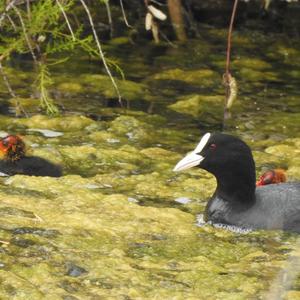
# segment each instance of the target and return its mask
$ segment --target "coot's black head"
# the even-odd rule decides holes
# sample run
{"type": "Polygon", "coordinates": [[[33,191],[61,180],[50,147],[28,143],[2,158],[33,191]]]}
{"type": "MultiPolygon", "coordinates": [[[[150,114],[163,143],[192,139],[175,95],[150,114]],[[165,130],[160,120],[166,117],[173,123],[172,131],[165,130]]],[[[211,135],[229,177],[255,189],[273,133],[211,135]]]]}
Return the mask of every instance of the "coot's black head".
{"type": "Polygon", "coordinates": [[[217,191],[223,194],[239,194],[238,189],[242,189],[251,199],[255,189],[255,166],[251,151],[247,144],[238,138],[227,134],[217,133],[216,134],[206,133],[202,138],[196,148],[192,152],[188,154],[175,166],[174,171],[181,171],[196,166],[206,170],[211,173],[216,177],[218,185],[217,191]]]}
{"type": "Polygon", "coordinates": [[[197,166],[210,172],[216,175],[225,168],[235,169],[237,165],[248,163],[252,166],[253,160],[250,148],[243,141],[236,137],[227,134],[215,133],[217,134],[206,133],[202,138],[196,148],[192,152],[185,156],[182,160],[178,162],[173,171],[179,171],[187,169],[191,167],[197,166]]]}

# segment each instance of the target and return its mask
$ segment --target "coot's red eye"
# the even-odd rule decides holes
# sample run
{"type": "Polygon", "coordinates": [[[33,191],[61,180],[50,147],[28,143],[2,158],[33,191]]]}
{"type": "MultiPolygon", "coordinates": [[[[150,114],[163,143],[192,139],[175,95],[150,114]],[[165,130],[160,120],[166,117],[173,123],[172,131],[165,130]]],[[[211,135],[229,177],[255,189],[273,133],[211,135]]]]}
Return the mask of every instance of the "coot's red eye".
{"type": "Polygon", "coordinates": [[[215,150],[217,147],[218,146],[214,143],[213,143],[209,145],[209,149],[211,150],[215,150]]]}

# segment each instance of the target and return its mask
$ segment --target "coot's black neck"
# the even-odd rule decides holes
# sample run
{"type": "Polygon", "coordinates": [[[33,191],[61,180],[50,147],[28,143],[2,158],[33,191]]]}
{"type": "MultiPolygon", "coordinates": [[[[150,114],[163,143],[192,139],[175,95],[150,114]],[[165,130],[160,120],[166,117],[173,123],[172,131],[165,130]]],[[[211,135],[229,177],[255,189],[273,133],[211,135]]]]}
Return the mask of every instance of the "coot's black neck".
{"type": "Polygon", "coordinates": [[[255,194],[256,184],[255,167],[254,163],[246,164],[240,168],[226,168],[222,170],[218,170],[215,174],[217,181],[217,187],[215,195],[224,200],[230,202],[235,203],[235,207],[248,208],[255,203],[255,194]]]}

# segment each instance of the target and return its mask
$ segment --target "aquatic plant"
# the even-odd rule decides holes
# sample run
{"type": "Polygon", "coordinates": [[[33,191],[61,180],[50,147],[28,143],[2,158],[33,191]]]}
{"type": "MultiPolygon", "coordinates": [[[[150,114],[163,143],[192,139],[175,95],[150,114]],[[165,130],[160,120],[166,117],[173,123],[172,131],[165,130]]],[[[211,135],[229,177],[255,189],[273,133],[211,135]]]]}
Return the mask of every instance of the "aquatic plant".
{"type": "MultiPolygon", "coordinates": [[[[11,0],[1,4],[0,25],[1,30],[0,39],[1,43],[0,50],[0,70],[5,84],[11,97],[17,98],[18,96],[11,86],[3,64],[8,62],[15,55],[27,58],[29,53],[33,61],[34,69],[36,74],[35,89],[40,97],[40,105],[47,113],[52,114],[57,113],[58,109],[49,96],[48,89],[52,83],[50,70],[49,69],[53,63],[48,63],[51,59],[55,61],[55,64],[63,62],[70,58],[72,52],[78,49],[84,50],[92,57],[99,57],[106,71],[110,78],[120,103],[121,103],[121,96],[118,87],[110,69],[113,65],[117,72],[121,72],[119,67],[112,60],[106,59],[99,39],[96,32],[92,15],[89,8],[84,0],[80,0],[80,12],[81,14],[82,8],[91,29],[86,32],[84,30],[84,26],[78,24],[77,16],[73,16],[73,11],[79,4],[75,1],[50,0],[36,1],[31,1],[11,0]],[[63,58],[56,58],[62,54],[66,56],[63,58]]],[[[109,1],[101,1],[104,4],[109,1]]]]}

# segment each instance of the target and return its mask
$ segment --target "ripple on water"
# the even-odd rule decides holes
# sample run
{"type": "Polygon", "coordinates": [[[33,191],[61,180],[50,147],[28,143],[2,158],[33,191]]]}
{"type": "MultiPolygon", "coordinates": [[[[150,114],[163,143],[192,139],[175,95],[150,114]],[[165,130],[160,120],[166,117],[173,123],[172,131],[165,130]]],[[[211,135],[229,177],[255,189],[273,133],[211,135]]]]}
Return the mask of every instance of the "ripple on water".
{"type": "Polygon", "coordinates": [[[237,227],[239,226],[225,224],[219,223],[205,222],[204,219],[204,215],[202,214],[198,214],[196,218],[196,224],[198,227],[202,227],[207,224],[209,224],[218,229],[223,229],[231,231],[235,233],[244,234],[246,234],[252,232],[253,230],[249,228],[237,227]]]}

